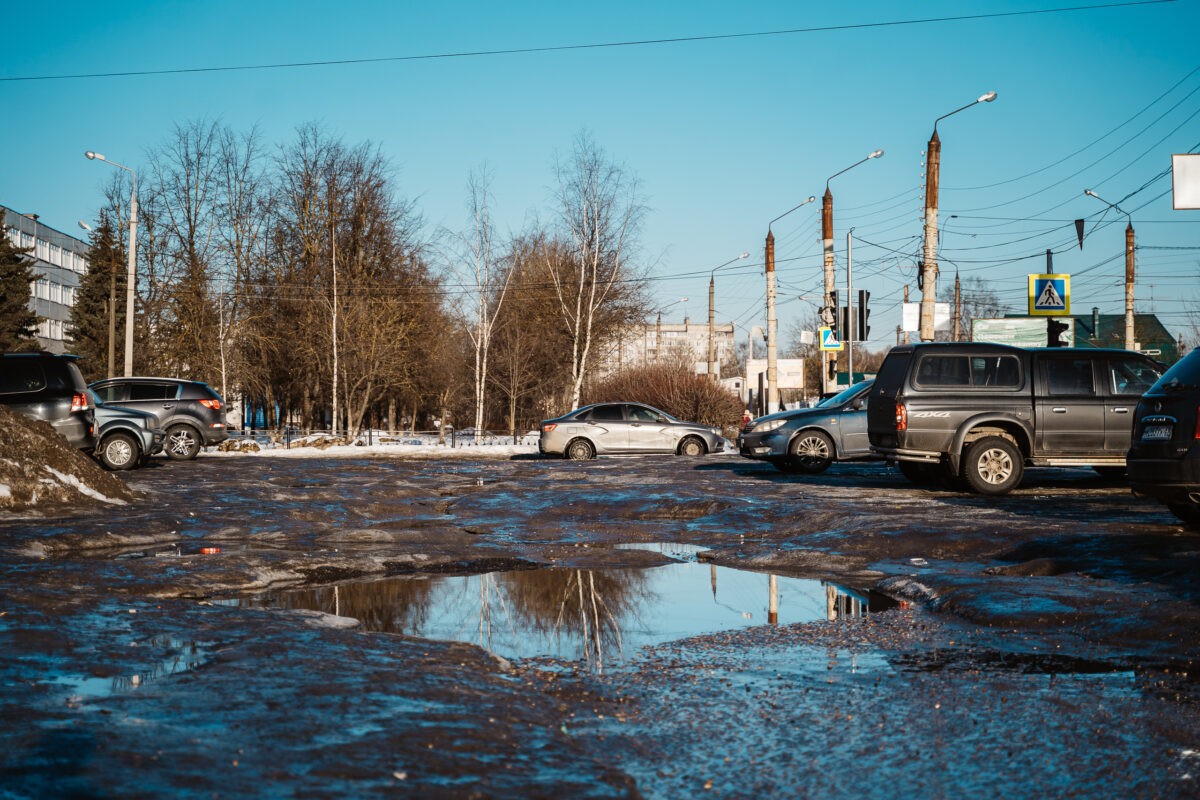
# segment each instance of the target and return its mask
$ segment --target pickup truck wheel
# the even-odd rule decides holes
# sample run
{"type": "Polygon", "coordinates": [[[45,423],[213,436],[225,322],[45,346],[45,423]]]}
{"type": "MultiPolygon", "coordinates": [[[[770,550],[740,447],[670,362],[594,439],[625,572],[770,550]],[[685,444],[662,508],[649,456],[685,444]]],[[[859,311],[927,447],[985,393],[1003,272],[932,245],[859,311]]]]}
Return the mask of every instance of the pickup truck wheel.
{"type": "Polygon", "coordinates": [[[833,461],[835,453],[833,442],[826,434],[818,430],[809,430],[802,432],[794,439],[789,448],[790,460],[797,472],[808,474],[818,474],[826,471],[833,461]]]}
{"type": "Polygon", "coordinates": [[[139,449],[133,437],[124,433],[113,433],[104,439],[99,450],[99,457],[104,466],[111,470],[126,470],[131,469],[139,463],[139,449]]]}
{"type": "Polygon", "coordinates": [[[973,490],[982,494],[993,495],[1002,495],[1007,493],[1018,485],[1023,475],[1023,459],[1017,446],[1009,440],[998,436],[988,436],[971,443],[964,452],[962,471],[964,478],[973,490]]]}

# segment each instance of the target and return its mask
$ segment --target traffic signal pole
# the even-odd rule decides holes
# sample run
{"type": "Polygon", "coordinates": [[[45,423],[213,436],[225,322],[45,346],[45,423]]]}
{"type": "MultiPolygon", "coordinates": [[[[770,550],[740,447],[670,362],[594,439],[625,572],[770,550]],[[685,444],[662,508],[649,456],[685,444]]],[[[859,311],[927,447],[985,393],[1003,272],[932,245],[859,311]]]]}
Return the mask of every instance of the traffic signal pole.
{"type": "Polygon", "coordinates": [[[857,329],[855,318],[854,294],[852,282],[852,233],[855,228],[851,228],[847,231],[846,240],[847,274],[847,302],[848,306],[847,321],[847,330],[844,335],[844,339],[846,346],[847,358],[848,380],[847,386],[852,386],[854,382],[853,361],[853,341],[856,337],[857,329]]]}

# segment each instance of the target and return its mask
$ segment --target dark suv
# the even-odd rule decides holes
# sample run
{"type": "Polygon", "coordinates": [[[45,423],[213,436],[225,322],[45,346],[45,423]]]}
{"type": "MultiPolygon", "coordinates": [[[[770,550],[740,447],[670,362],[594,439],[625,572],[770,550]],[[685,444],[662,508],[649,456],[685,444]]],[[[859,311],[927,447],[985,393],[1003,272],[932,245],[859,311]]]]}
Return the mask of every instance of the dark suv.
{"type": "Polygon", "coordinates": [[[1196,349],[1174,365],[1147,391],[1138,404],[1134,422],[1132,444],[1127,457],[1129,479],[1135,494],[1150,496],[1166,504],[1173,513],[1192,527],[1200,528],[1200,349],[1196,349]]]}
{"type": "Polygon", "coordinates": [[[25,416],[46,421],[74,447],[90,454],[96,447],[94,413],[82,375],[76,364],[77,356],[41,353],[5,353],[0,361],[0,402],[25,416]]]}
{"type": "Polygon", "coordinates": [[[1105,474],[1121,474],[1125,470],[1134,410],[1140,396],[1160,377],[1162,366],[1141,354],[1124,350],[1069,348],[1019,348],[987,343],[926,343],[894,347],[886,356],[868,398],[868,431],[872,451],[899,464],[905,475],[916,482],[961,481],[982,494],[1005,494],[1020,483],[1025,466],[1086,466],[1105,474]]]}
{"type": "Polygon", "coordinates": [[[223,398],[205,383],[171,378],[126,377],[105,379],[89,385],[104,402],[152,413],[158,418],[157,426],[166,430],[164,450],[169,458],[177,460],[189,460],[195,458],[201,447],[214,445],[228,438],[223,398]]]}

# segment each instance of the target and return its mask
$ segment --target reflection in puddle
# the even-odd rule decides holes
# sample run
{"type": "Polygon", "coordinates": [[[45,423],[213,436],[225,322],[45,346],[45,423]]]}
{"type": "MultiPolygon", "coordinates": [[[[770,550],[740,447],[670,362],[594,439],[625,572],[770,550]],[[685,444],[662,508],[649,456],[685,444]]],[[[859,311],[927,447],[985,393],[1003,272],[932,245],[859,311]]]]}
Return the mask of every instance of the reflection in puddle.
{"type": "Polygon", "coordinates": [[[471,642],[507,658],[545,657],[584,661],[597,671],[633,655],[644,646],[769,623],[789,624],[865,615],[869,609],[878,609],[884,597],[857,593],[852,596],[837,587],[815,580],[793,579],[730,569],[692,561],[645,569],[543,569],[460,576],[434,575],[401,577],[282,592],[229,601],[242,606],[314,610],[357,619],[365,629],[435,639],[471,642]]]}
{"type": "Polygon", "coordinates": [[[128,674],[105,678],[66,673],[54,675],[46,682],[67,687],[74,698],[99,698],[123,692],[128,692],[167,676],[181,673],[197,668],[209,660],[206,646],[201,643],[180,640],[169,636],[157,636],[137,645],[152,652],[155,659],[147,668],[128,674]]]}

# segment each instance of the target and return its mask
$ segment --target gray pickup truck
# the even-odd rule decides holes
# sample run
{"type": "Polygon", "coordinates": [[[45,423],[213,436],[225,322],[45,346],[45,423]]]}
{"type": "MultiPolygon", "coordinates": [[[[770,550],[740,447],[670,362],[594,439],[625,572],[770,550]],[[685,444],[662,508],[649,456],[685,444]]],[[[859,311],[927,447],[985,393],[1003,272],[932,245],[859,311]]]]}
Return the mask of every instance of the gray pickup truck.
{"type": "Polygon", "coordinates": [[[1100,472],[1118,474],[1124,472],[1137,399],[1159,378],[1163,366],[1138,352],[1104,349],[1049,348],[1027,349],[984,343],[924,343],[895,347],[886,355],[868,400],[868,434],[872,452],[897,463],[904,474],[917,483],[944,481],[966,484],[976,492],[1002,496],[1020,484],[1025,466],[1089,466],[1100,472]]]}

